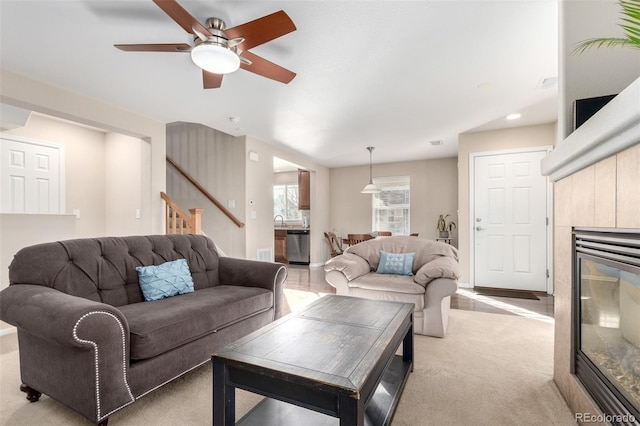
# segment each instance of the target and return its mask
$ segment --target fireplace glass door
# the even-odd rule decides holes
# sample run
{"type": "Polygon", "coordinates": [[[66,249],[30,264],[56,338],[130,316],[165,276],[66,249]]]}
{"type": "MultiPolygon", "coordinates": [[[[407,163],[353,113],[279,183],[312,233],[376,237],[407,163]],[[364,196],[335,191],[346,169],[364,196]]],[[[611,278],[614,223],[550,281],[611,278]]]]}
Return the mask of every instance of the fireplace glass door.
{"type": "Polygon", "coordinates": [[[597,238],[593,241],[579,239],[579,233],[576,242],[574,288],[576,292],[576,360],[576,373],[595,400],[604,399],[602,411],[612,415],[630,414],[637,417],[640,404],[640,257],[635,258],[640,252],[640,239],[619,239],[614,235],[606,234],[606,241],[597,238]]]}

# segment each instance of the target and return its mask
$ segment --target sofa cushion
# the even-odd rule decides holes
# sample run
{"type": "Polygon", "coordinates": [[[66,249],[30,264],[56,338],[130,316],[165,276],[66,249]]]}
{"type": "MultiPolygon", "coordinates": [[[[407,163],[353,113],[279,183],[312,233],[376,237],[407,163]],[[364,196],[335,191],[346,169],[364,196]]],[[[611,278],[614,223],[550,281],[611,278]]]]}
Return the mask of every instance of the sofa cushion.
{"type": "Polygon", "coordinates": [[[411,294],[424,294],[426,288],[414,282],[413,279],[407,276],[369,273],[354,279],[356,280],[349,281],[348,286],[351,288],[358,288],[383,292],[393,292],[411,294]]]}
{"type": "Polygon", "coordinates": [[[376,273],[381,274],[386,274],[407,275],[412,276],[412,266],[415,254],[414,252],[408,253],[390,253],[380,250],[380,261],[376,273]]]}
{"type": "Polygon", "coordinates": [[[130,358],[134,360],[148,359],[195,340],[258,313],[263,312],[273,307],[273,292],[262,288],[222,285],[155,301],[137,303],[119,307],[129,323],[130,331],[130,358]]]}
{"type": "Polygon", "coordinates": [[[158,300],[176,295],[189,293],[194,291],[194,285],[188,265],[185,259],[179,259],[174,261],[166,262],[160,265],[144,266],[135,267],[138,273],[140,288],[146,301],[158,300]]]}

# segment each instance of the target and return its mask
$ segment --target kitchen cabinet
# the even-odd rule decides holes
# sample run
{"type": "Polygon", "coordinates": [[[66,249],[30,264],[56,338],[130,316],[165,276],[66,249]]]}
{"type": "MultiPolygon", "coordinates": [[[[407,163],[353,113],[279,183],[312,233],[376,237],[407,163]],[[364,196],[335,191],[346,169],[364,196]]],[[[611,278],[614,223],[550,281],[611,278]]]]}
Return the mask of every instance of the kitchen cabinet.
{"type": "Polygon", "coordinates": [[[310,210],[310,171],[298,169],[298,180],[299,202],[298,210],[310,210]]]}
{"type": "Polygon", "coordinates": [[[287,245],[287,229],[276,229],[274,239],[274,258],[275,262],[278,262],[288,264],[287,245]]]}

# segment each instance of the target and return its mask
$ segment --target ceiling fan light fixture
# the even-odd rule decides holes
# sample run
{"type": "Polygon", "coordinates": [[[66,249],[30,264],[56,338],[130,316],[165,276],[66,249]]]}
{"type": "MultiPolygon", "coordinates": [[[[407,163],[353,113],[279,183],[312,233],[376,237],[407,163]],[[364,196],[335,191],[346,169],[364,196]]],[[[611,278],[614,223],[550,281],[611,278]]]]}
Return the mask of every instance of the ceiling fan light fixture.
{"type": "Polygon", "coordinates": [[[216,43],[201,43],[192,48],[191,53],[192,61],[199,67],[206,71],[216,74],[227,74],[236,71],[240,66],[240,59],[236,53],[226,47],[216,43]]]}

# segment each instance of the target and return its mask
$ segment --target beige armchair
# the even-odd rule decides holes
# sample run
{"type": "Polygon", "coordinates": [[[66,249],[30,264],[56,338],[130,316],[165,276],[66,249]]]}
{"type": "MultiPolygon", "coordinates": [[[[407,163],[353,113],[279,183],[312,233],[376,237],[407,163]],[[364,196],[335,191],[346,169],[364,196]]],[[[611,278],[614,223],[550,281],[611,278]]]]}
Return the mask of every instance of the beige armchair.
{"type": "Polygon", "coordinates": [[[456,248],[445,243],[408,236],[393,236],[384,238],[368,240],[347,248],[344,253],[329,260],[324,267],[326,281],[336,289],[336,294],[374,299],[400,301],[414,304],[414,333],[444,338],[447,329],[450,306],[450,297],[457,289],[457,280],[459,276],[458,253],[456,248]],[[381,251],[393,254],[406,254],[413,253],[413,257],[406,266],[408,275],[396,273],[385,273],[385,268],[380,268],[381,258],[381,251]]]}

